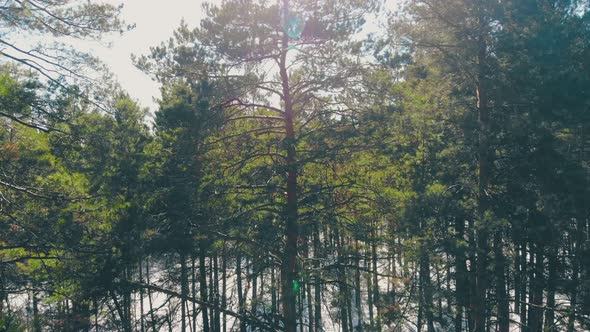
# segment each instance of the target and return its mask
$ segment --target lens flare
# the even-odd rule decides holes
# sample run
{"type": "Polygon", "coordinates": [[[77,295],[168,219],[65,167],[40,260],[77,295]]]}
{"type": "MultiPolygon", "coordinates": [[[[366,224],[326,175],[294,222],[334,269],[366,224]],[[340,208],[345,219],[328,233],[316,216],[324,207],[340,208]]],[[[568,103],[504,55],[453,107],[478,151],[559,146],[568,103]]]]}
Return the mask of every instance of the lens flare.
{"type": "Polygon", "coordinates": [[[292,15],[291,15],[289,16],[288,16],[285,23],[284,24],[284,29],[287,34],[290,38],[296,39],[300,38],[303,31],[304,25],[304,21],[300,18],[296,16],[292,15]]]}
{"type": "Polygon", "coordinates": [[[296,296],[299,293],[300,285],[299,281],[297,280],[293,280],[293,291],[296,296]]]}

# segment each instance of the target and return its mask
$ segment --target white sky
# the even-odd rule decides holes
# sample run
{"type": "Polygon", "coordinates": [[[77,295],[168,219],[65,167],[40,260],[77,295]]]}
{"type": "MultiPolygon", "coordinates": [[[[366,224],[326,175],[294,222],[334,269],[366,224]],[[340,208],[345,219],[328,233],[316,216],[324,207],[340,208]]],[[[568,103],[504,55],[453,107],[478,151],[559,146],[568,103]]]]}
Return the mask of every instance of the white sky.
{"type": "Polygon", "coordinates": [[[133,98],[138,100],[142,106],[149,106],[154,112],[155,108],[154,97],[159,98],[160,94],[158,85],[146,75],[133,66],[131,59],[131,54],[140,55],[146,55],[149,51],[149,47],[157,45],[171,37],[174,30],[179,26],[182,19],[186,21],[190,27],[197,26],[202,17],[202,0],[105,0],[104,2],[117,5],[123,3],[122,18],[128,23],[136,23],[136,28],[121,35],[112,36],[104,40],[111,43],[111,48],[94,42],[87,45],[88,51],[99,58],[108,65],[122,86],[133,98]]]}

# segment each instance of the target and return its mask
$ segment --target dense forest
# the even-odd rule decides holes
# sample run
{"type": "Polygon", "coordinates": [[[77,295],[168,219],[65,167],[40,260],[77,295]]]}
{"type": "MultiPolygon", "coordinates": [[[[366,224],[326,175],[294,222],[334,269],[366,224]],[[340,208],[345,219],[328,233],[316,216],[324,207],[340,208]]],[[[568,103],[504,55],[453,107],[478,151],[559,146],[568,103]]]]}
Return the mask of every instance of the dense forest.
{"type": "Polygon", "coordinates": [[[152,111],[133,99],[96,57],[60,42],[63,38],[100,42],[106,35],[124,33],[134,26],[120,16],[123,7],[83,0],[0,0],[0,331],[179,331],[183,332],[276,331],[411,331],[538,332],[590,330],[590,2],[584,0],[221,0],[203,5],[203,19],[196,27],[182,21],[168,40],[132,58],[136,66],[160,85],[161,97],[152,111]]]}

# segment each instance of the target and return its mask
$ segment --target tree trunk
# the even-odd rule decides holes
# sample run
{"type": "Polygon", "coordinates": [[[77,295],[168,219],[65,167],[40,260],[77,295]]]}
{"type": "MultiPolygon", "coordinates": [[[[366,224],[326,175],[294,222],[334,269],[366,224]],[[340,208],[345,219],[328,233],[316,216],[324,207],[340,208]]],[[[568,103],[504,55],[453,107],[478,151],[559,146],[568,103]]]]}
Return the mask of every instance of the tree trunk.
{"type": "MultiPolygon", "coordinates": [[[[476,91],[479,127],[478,174],[478,182],[477,207],[478,221],[476,245],[477,260],[476,267],[475,292],[473,308],[474,332],[484,332],[486,319],[486,297],[488,286],[487,273],[488,235],[486,214],[489,209],[489,204],[488,193],[491,176],[492,161],[489,149],[489,139],[490,123],[486,82],[487,80],[486,73],[487,47],[484,35],[480,35],[478,43],[479,48],[477,57],[478,67],[476,91]]],[[[485,20],[480,16],[480,26],[485,25],[485,20]]]]}
{"type": "Polygon", "coordinates": [[[528,331],[527,318],[527,287],[529,276],[529,271],[527,263],[527,245],[526,241],[522,241],[521,246],[520,265],[521,281],[520,307],[520,321],[521,331],[524,332],[528,331]]]}
{"type": "MultiPolygon", "coordinates": [[[[140,288],[139,295],[140,293],[140,330],[141,332],[145,332],[144,310],[144,292],[143,288],[140,288]]],[[[139,280],[140,283],[144,283],[143,276],[143,274],[142,259],[140,259],[138,264],[139,280]]]]}
{"type": "MultiPolygon", "coordinates": [[[[373,300],[372,273],[367,273],[366,275],[367,281],[366,285],[367,289],[367,304],[369,308],[369,316],[370,330],[372,331],[374,327],[374,319],[373,300]]],[[[370,270],[370,253],[368,249],[367,249],[366,253],[367,259],[365,259],[365,267],[369,272],[370,270]]]]}
{"type": "Polygon", "coordinates": [[[585,227],[585,220],[583,216],[579,216],[576,221],[575,230],[576,234],[574,244],[573,242],[571,251],[572,257],[572,278],[569,289],[570,297],[570,308],[568,318],[567,332],[571,332],[575,331],[575,326],[578,302],[578,294],[580,282],[580,275],[581,269],[580,264],[580,260],[583,259],[582,255],[582,247],[585,241],[584,231],[585,227]]]}
{"type": "Polygon", "coordinates": [[[5,281],[4,272],[4,266],[0,264],[0,317],[4,317],[4,304],[6,297],[5,281]]]}
{"type": "Polygon", "coordinates": [[[31,292],[32,296],[32,310],[33,316],[32,314],[33,319],[32,324],[32,330],[35,332],[41,332],[41,323],[39,315],[38,302],[38,301],[35,289],[31,292]]]}
{"type": "Polygon", "coordinates": [[[506,290],[505,267],[505,260],[503,251],[502,232],[498,230],[494,233],[494,242],[495,270],[496,288],[497,308],[498,332],[509,332],[509,308],[508,295],[506,290]]]}
{"type": "Polygon", "coordinates": [[[312,332],[315,330],[314,319],[314,313],[313,308],[314,308],[313,304],[312,291],[312,286],[309,282],[304,285],[306,286],[307,296],[307,302],[308,318],[307,316],[309,327],[309,331],[312,332]]]}
{"type": "Polygon", "coordinates": [[[381,308],[380,297],[379,285],[378,283],[379,279],[378,275],[379,273],[378,269],[377,244],[377,232],[376,225],[373,225],[373,240],[371,244],[371,248],[373,271],[372,275],[373,279],[372,284],[373,288],[372,293],[372,299],[376,309],[377,313],[375,320],[375,328],[377,332],[381,332],[381,324],[379,316],[380,308],[381,308]]]}
{"type": "Polygon", "coordinates": [[[543,274],[543,247],[539,244],[534,245],[535,251],[531,250],[530,262],[531,268],[530,291],[530,301],[528,317],[528,332],[541,332],[543,324],[543,291],[544,287],[543,274]]]}
{"type": "Polygon", "coordinates": [[[313,239],[313,248],[315,260],[314,261],[314,267],[317,271],[314,279],[315,283],[314,296],[314,325],[317,332],[322,331],[321,297],[321,293],[322,289],[320,273],[319,271],[320,265],[320,260],[323,256],[320,251],[321,249],[320,234],[319,227],[316,223],[314,226],[313,239]]]}
{"type": "MultiPolygon", "coordinates": [[[[191,254],[191,293],[194,298],[197,298],[196,285],[196,259],[194,251],[191,254]]],[[[192,330],[196,332],[197,321],[197,317],[196,302],[192,301],[192,330]]]]}
{"type": "Polygon", "coordinates": [[[468,328],[467,330],[471,332],[474,331],[474,314],[475,308],[476,282],[476,238],[475,223],[474,218],[470,218],[467,220],[468,224],[468,228],[467,226],[469,249],[467,255],[469,263],[468,277],[469,275],[468,284],[469,308],[465,313],[467,321],[468,328]]]}
{"type": "Polygon", "coordinates": [[[421,298],[421,305],[425,314],[427,326],[427,332],[434,332],[434,325],[433,306],[432,308],[433,300],[433,295],[431,279],[430,272],[430,259],[429,252],[423,247],[421,251],[419,278],[422,297],[421,298]]]}
{"type": "MultiPolygon", "coordinates": [[[[151,290],[148,288],[147,292],[148,298],[149,307],[150,315],[152,330],[153,332],[157,332],[156,325],[155,313],[154,312],[152,298],[151,294],[151,290]]],[[[147,285],[150,285],[150,273],[149,256],[146,260],[146,281],[147,285]]]]}
{"type": "MultiPolygon", "coordinates": [[[[220,307],[219,281],[219,272],[218,255],[214,253],[213,258],[214,262],[213,267],[214,302],[216,308],[220,307]]],[[[213,308],[214,312],[215,332],[221,332],[221,318],[219,309],[214,309],[213,308]]]]}
{"type": "Polygon", "coordinates": [[[224,242],[222,250],[222,285],[221,304],[221,308],[224,310],[222,318],[223,322],[223,332],[227,332],[227,314],[224,312],[227,308],[226,297],[227,287],[226,274],[227,264],[227,260],[226,247],[224,242]]]}
{"type": "Polygon", "coordinates": [[[299,324],[299,332],[303,332],[304,326],[304,313],[305,293],[305,286],[302,284],[299,291],[296,295],[298,298],[298,318],[300,323],[299,324]]]}
{"type": "Polygon", "coordinates": [[[355,301],[357,321],[357,326],[360,330],[363,324],[363,312],[362,308],[361,287],[361,280],[360,261],[361,259],[360,254],[358,240],[355,240],[355,246],[356,254],[355,265],[356,269],[355,274],[355,301]]]}
{"type": "Polygon", "coordinates": [[[419,298],[417,318],[416,324],[417,328],[417,332],[422,332],[423,320],[424,313],[423,296],[424,289],[421,287],[419,287],[418,292],[418,298],[419,298]]]}
{"type": "MultiPolygon", "coordinates": [[[[285,245],[281,273],[282,285],[281,290],[283,310],[283,316],[285,324],[285,332],[295,332],[297,323],[296,296],[294,287],[297,281],[297,267],[296,267],[298,232],[298,222],[297,183],[298,174],[296,160],[296,140],[294,128],[294,116],[290,88],[289,75],[287,69],[287,54],[289,47],[289,36],[285,30],[282,36],[282,42],[279,63],[279,72],[282,84],[282,95],[284,106],[285,140],[284,140],[287,156],[286,161],[287,177],[285,215],[285,245]]],[[[288,22],[289,12],[289,0],[283,0],[283,16],[284,22],[288,22]]]]}
{"type": "Polygon", "coordinates": [[[521,280],[520,261],[520,256],[521,244],[519,244],[520,240],[516,240],[520,238],[519,233],[515,233],[513,236],[514,242],[514,314],[520,314],[520,295],[522,292],[522,288],[520,280],[521,280]]]}
{"type": "Polygon", "coordinates": [[[455,290],[456,305],[455,324],[455,332],[462,332],[463,318],[463,311],[467,304],[468,294],[468,279],[466,259],[465,254],[465,250],[463,245],[465,228],[465,220],[463,215],[459,215],[455,220],[456,240],[458,244],[455,249],[455,263],[456,275],[455,279],[456,283],[455,290]]]}
{"type": "MultiPolygon", "coordinates": [[[[125,331],[132,331],[131,301],[131,290],[126,286],[123,291],[123,310],[124,316],[123,321],[125,331]]],[[[130,281],[131,279],[130,267],[128,265],[124,271],[125,281],[130,281]]]]}
{"type": "MultiPolygon", "coordinates": [[[[131,332],[131,328],[129,322],[125,322],[126,318],[125,312],[118,300],[114,291],[110,290],[109,292],[113,301],[116,310],[119,316],[121,322],[122,330],[125,332],[131,332]]],[[[66,308],[70,307],[66,304],[66,308]]]]}
{"type": "Polygon", "coordinates": [[[347,307],[347,300],[348,296],[347,291],[347,283],[343,258],[342,251],[342,241],[339,232],[338,228],[336,226],[335,231],[336,244],[337,256],[337,274],[339,291],[338,294],[338,298],[339,314],[341,329],[342,332],[349,332],[349,327],[347,307]]]}
{"type": "MultiPolygon", "coordinates": [[[[216,303],[215,302],[215,293],[214,284],[215,284],[213,276],[213,256],[209,256],[208,275],[209,280],[208,287],[208,302],[212,304],[216,303]]],[[[215,313],[216,309],[214,308],[210,308],[208,312],[209,312],[210,317],[209,318],[210,326],[210,330],[215,331],[213,332],[217,331],[216,328],[215,313]]]]}
{"type": "MultiPolygon", "coordinates": [[[[201,301],[205,302],[209,302],[207,288],[206,258],[205,245],[202,240],[199,247],[199,275],[200,291],[200,295],[201,301]]],[[[203,324],[202,329],[203,332],[209,332],[210,330],[208,311],[206,306],[201,306],[202,324],[203,324]]]]}
{"type": "Polygon", "coordinates": [[[555,314],[554,310],[556,302],[555,300],[556,290],[557,268],[557,248],[552,244],[548,257],[548,268],[547,291],[547,298],[545,319],[544,332],[557,332],[557,328],[555,324],[555,314]]]}
{"type": "Polygon", "coordinates": [[[100,308],[96,296],[93,300],[93,306],[95,315],[94,316],[94,324],[95,332],[99,332],[99,328],[98,317],[100,312],[100,308]]]}
{"type": "Polygon", "coordinates": [[[273,324],[278,325],[277,317],[278,313],[277,296],[277,283],[275,275],[275,269],[272,269],[271,272],[271,312],[273,319],[273,324]]]}
{"type": "MultiPolygon", "coordinates": [[[[443,296],[438,295],[440,296],[437,296],[437,319],[444,327],[443,314],[443,309],[442,302],[443,296]]],[[[433,265],[435,268],[437,287],[436,289],[442,292],[443,288],[442,286],[441,275],[440,277],[441,272],[439,267],[438,264],[433,265]]]]}
{"type": "MultiPolygon", "coordinates": [[[[242,276],[241,257],[238,253],[236,264],[236,281],[237,285],[238,305],[238,311],[242,316],[245,310],[245,306],[243,294],[242,276]]],[[[240,332],[246,332],[246,323],[244,320],[240,320],[240,332]]]]}
{"type": "Polygon", "coordinates": [[[186,255],[183,250],[180,254],[181,276],[181,292],[182,296],[181,303],[181,331],[186,332],[186,319],[187,315],[186,310],[187,304],[186,299],[189,294],[188,281],[188,277],[186,259],[186,255]]]}
{"type": "Polygon", "coordinates": [[[258,296],[257,292],[258,284],[258,277],[255,271],[256,270],[254,261],[253,259],[252,266],[252,271],[253,269],[252,276],[252,287],[251,308],[251,313],[255,315],[257,310],[257,306],[258,296]]]}

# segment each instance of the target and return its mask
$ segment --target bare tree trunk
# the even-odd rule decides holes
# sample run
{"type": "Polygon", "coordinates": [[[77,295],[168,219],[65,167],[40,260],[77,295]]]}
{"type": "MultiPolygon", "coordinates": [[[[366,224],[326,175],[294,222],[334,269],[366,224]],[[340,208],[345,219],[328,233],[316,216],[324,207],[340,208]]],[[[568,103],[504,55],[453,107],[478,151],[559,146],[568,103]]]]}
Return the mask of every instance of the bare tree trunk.
{"type": "Polygon", "coordinates": [[[581,270],[580,263],[582,250],[582,246],[585,241],[584,230],[584,217],[578,217],[575,230],[576,234],[574,242],[571,249],[572,257],[572,280],[569,288],[570,298],[570,306],[568,318],[567,332],[571,332],[575,331],[575,324],[577,312],[578,300],[578,295],[580,280],[580,274],[581,270]]]}
{"type": "Polygon", "coordinates": [[[462,332],[463,318],[464,309],[467,305],[468,293],[469,288],[468,285],[468,276],[465,252],[462,242],[464,241],[465,231],[465,219],[463,215],[458,215],[455,221],[456,240],[459,245],[455,248],[455,266],[456,272],[455,283],[456,281],[455,290],[456,303],[455,328],[455,332],[462,332]]]}
{"type": "Polygon", "coordinates": [[[469,307],[467,308],[465,313],[467,321],[468,328],[466,329],[470,332],[474,330],[474,317],[473,312],[475,311],[475,307],[476,281],[476,246],[476,238],[475,225],[474,218],[469,217],[467,221],[468,223],[467,231],[468,237],[469,250],[466,256],[468,259],[469,264],[468,277],[469,275],[468,291],[469,307]]]}
{"type": "MultiPolygon", "coordinates": [[[[374,321],[373,298],[372,275],[371,273],[367,273],[367,302],[369,309],[369,317],[370,329],[373,330],[374,326],[374,321]]],[[[370,268],[370,253],[367,249],[366,254],[367,258],[365,260],[365,267],[369,272],[370,268]]]]}
{"type": "MultiPolygon", "coordinates": [[[[216,303],[215,302],[215,290],[214,286],[215,284],[213,276],[213,262],[214,258],[213,255],[209,257],[209,265],[208,276],[209,280],[208,287],[209,287],[208,292],[209,297],[208,298],[208,302],[212,304],[216,303]]],[[[216,309],[214,308],[210,308],[209,311],[209,315],[210,329],[215,332],[216,331],[216,326],[215,313],[216,309]]]]}
{"type": "Polygon", "coordinates": [[[192,314],[190,314],[190,309],[188,301],[186,301],[186,316],[188,321],[187,328],[188,326],[187,330],[190,332],[195,332],[192,327],[192,314]]]}
{"type": "Polygon", "coordinates": [[[312,286],[310,283],[306,283],[306,286],[307,308],[308,318],[307,316],[309,327],[309,331],[312,332],[314,331],[314,317],[312,293],[312,286]]]}
{"type": "Polygon", "coordinates": [[[0,317],[4,317],[4,304],[7,294],[6,296],[5,281],[4,272],[4,268],[1,264],[0,267],[0,317]]]}
{"type": "Polygon", "coordinates": [[[213,256],[214,262],[213,267],[214,301],[215,307],[214,312],[215,332],[221,332],[221,318],[219,309],[220,305],[219,282],[219,271],[218,256],[216,252],[213,256]]]}
{"type": "Polygon", "coordinates": [[[557,267],[557,249],[553,244],[549,250],[548,261],[548,268],[547,291],[547,296],[545,320],[544,332],[557,332],[557,328],[555,322],[555,314],[554,310],[556,303],[555,299],[556,291],[557,267]]]}
{"type": "Polygon", "coordinates": [[[173,332],[172,321],[171,316],[171,312],[169,309],[166,314],[166,321],[168,326],[169,332],[173,332]]]}
{"type": "Polygon", "coordinates": [[[38,300],[37,295],[35,290],[31,291],[32,297],[32,308],[33,318],[32,325],[33,329],[31,329],[35,332],[41,332],[41,321],[40,321],[38,305],[38,300]]]}
{"type": "Polygon", "coordinates": [[[305,302],[304,296],[305,294],[305,290],[304,285],[301,285],[299,291],[295,293],[298,298],[298,318],[300,323],[298,324],[299,326],[299,332],[303,332],[304,327],[304,323],[303,306],[305,302]]]}
{"type": "MultiPolygon", "coordinates": [[[[124,332],[131,332],[131,330],[130,323],[126,321],[126,316],[124,308],[121,305],[117,299],[116,294],[111,289],[109,292],[113,301],[116,310],[119,316],[121,323],[122,328],[124,332]]],[[[66,304],[66,308],[70,307],[66,304]]]]}
{"type": "MultiPolygon", "coordinates": [[[[199,273],[200,293],[201,301],[205,302],[209,302],[207,288],[206,258],[205,254],[205,244],[202,240],[199,247],[199,273]]],[[[206,306],[201,306],[202,324],[203,332],[209,332],[210,330],[209,320],[208,313],[206,306]]]]}
{"type": "Polygon", "coordinates": [[[186,310],[187,304],[186,299],[189,295],[188,291],[188,277],[186,259],[186,255],[183,249],[180,254],[181,276],[181,292],[182,296],[181,303],[181,332],[186,332],[186,319],[187,315],[186,310]]]}
{"type": "Polygon", "coordinates": [[[498,332],[509,332],[509,307],[508,296],[506,288],[505,269],[505,260],[503,251],[502,234],[501,230],[497,230],[494,235],[495,270],[496,280],[496,288],[497,306],[498,332]]]}
{"type": "Polygon", "coordinates": [[[355,246],[356,254],[355,265],[356,269],[355,274],[355,296],[356,314],[358,321],[357,323],[359,328],[362,327],[363,323],[362,299],[361,294],[361,281],[360,260],[361,260],[358,240],[355,239],[355,246]]]}
{"type": "MultiPolygon", "coordinates": [[[[353,320],[352,321],[353,309],[352,304],[353,296],[352,292],[354,291],[354,285],[352,281],[352,272],[350,278],[347,273],[350,269],[344,268],[345,275],[344,273],[346,284],[346,295],[345,300],[347,315],[347,319],[349,326],[349,331],[354,331],[353,320]]],[[[345,267],[352,265],[350,259],[352,253],[350,249],[351,243],[350,238],[346,236],[342,236],[343,243],[346,243],[347,247],[344,252],[346,253],[346,258],[345,267]]]]}
{"type": "MultiPolygon", "coordinates": [[[[149,307],[150,315],[152,330],[153,332],[157,332],[156,325],[155,315],[153,307],[151,292],[152,291],[148,288],[147,292],[148,298],[149,307]]],[[[149,256],[146,260],[146,281],[147,285],[150,285],[150,273],[149,256]]]]}
{"type": "Polygon", "coordinates": [[[252,272],[253,270],[252,277],[252,287],[251,308],[251,313],[255,315],[257,310],[258,292],[257,294],[258,282],[258,277],[255,271],[255,264],[253,259],[252,266],[252,272]]]}
{"type": "Polygon", "coordinates": [[[222,281],[221,306],[222,310],[224,310],[222,318],[223,320],[223,332],[227,332],[227,314],[224,312],[227,308],[226,296],[227,288],[227,283],[226,279],[227,279],[226,273],[227,267],[227,260],[226,247],[224,242],[222,250],[222,281]]]}
{"type": "MultiPolygon", "coordinates": [[[[238,253],[236,264],[236,281],[237,285],[238,305],[238,312],[242,315],[244,314],[245,306],[243,294],[242,279],[241,257],[238,253]]],[[[240,320],[240,332],[246,332],[246,323],[244,320],[240,320]]]]}
{"type": "MultiPolygon", "coordinates": [[[[191,293],[194,298],[197,298],[196,285],[196,259],[194,251],[194,249],[191,253],[191,293]]],[[[196,302],[192,301],[192,331],[196,332],[197,319],[197,315],[196,302]]]]}
{"type": "Polygon", "coordinates": [[[93,307],[95,312],[94,323],[95,332],[99,332],[99,327],[98,318],[100,311],[100,309],[97,298],[94,298],[93,301],[93,307]]]}
{"type": "Polygon", "coordinates": [[[527,318],[527,287],[529,276],[529,269],[527,269],[527,245],[526,241],[522,241],[521,246],[520,264],[521,282],[520,307],[520,321],[521,331],[524,332],[528,331],[527,318]]]}
{"type": "MultiPolygon", "coordinates": [[[[321,280],[319,272],[318,272],[314,279],[315,283],[314,296],[314,324],[316,331],[321,331],[322,329],[321,299],[321,295],[322,289],[321,280]]],[[[322,257],[321,250],[320,235],[319,226],[315,223],[313,234],[313,248],[315,260],[314,263],[314,268],[319,271],[320,265],[320,260],[322,257]]]]}
{"type": "Polygon", "coordinates": [[[427,328],[427,332],[434,332],[434,327],[433,306],[432,308],[433,300],[433,295],[431,279],[430,272],[430,255],[428,251],[424,248],[421,249],[420,268],[419,277],[420,281],[421,295],[422,293],[421,302],[421,307],[423,307],[426,318],[427,328]]]}
{"type": "MultiPolygon", "coordinates": [[[[132,291],[129,289],[125,289],[124,296],[124,307],[126,319],[125,323],[125,327],[128,331],[132,331],[132,324],[133,320],[132,313],[132,301],[131,299],[132,295],[132,291]]],[[[130,265],[125,268],[125,280],[127,281],[131,281],[132,277],[131,269],[130,265]]]]}
{"type": "MultiPolygon", "coordinates": [[[[145,332],[144,308],[144,291],[142,287],[139,292],[140,300],[140,330],[141,332],[145,332]]],[[[144,282],[143,278],[143,274],[142,259],[140,259],[138,265],[139,278],[139,282],[142,283],[144,282]]]]}
{"type": "MultiPolygon", "coordinates": [[[[418,294],[419,301],[418,302],[418,309],[416,325],[417,327],[417,332],[421,332],[422,330],[423,323],[424,309],[423,300],[424,294],[423,296],[424,291],[423,287],[419,285],[418,294]]],[[[419,280],[419,284],[422,284],[421,283],[419,280]]]]}
{"type": "Polygon", "coordinates": [[[531,249],[531,258],[530,256],[532,270],[530,284],[530,299],[531,305],[529,305],[528,324],[529,332],[541,332],[543,324],[543,292],[544,288],[543,265],[543,248],[540,244],[536,244],[534,252],[531,249]]]}
{"type": "Polygon", "coordinates": [[[521,245],[519,240],[520,236],[516,231],[513,236],[514,242],[514,313],[520,314],[520,295],[522,292],[522,285],[521,281],[522,277],[522,274],[520,270],[520,255],[521,245]]]}
{"type": "Polygon", "coordinates": [[[345,272],[344,261],[342,253],[342,243],[337,226],[335,230],[337,257],[337,267],[338,279],[339,291],[338,296],[339,310],[339,314],[341,329],[342,332],[349,332],[349,328],[347,306],[347,300],[348,296],[347,287],[347,282],[345,272]]]}
{"type": "Polygon", "coordinates": [[[278,324],[277,317],[278,313],[277,296],[277,283],[275,275],[275,269],[272,269],[271,272],[271,312],[273,319],[274,324],[276,325],[278,324]]]}
{"type": "MultiPolygon", "coordinates": [[[[375,223],[373,226],[373,235],[372,239],[371,248],[373,270],[372,277],[373,275],[373,280],[372,284],[373,288],[372,293],[373,303],[379,314],[381,306],[380,298],[379,283],[378,259],[377,254],[377,231],[375,223]]],[[[375,318],[375,328],[377,332],[381,332],[381,323],[380,319],[377,314],[375,318]]]]}

